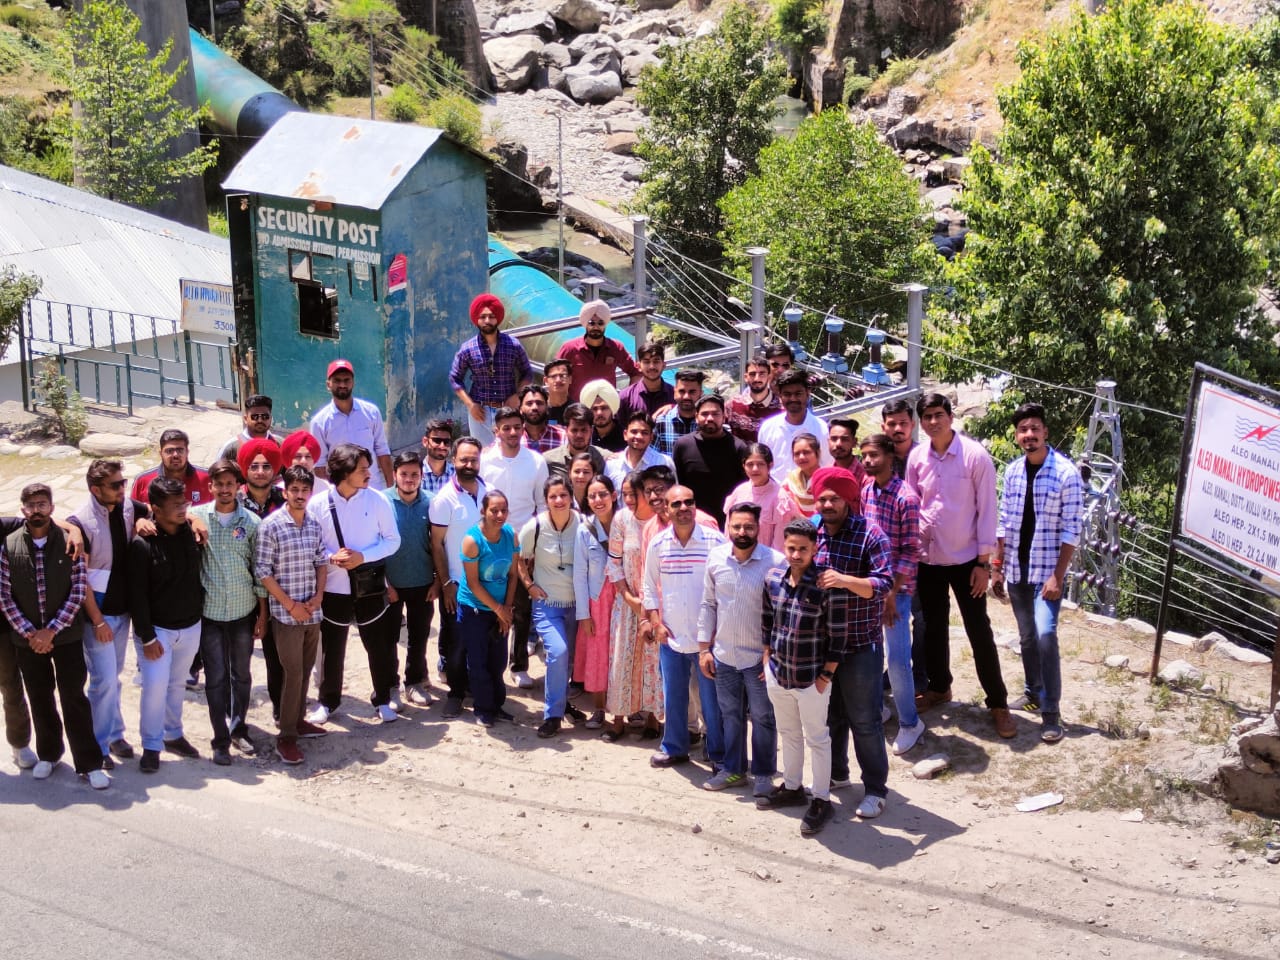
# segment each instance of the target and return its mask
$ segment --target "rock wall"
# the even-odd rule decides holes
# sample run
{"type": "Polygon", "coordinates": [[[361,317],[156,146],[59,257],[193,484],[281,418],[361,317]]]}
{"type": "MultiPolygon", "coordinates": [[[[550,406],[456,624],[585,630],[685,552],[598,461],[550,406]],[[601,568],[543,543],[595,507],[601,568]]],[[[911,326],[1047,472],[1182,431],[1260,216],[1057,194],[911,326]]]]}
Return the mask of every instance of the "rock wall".
{"type": "Polygon", "coordinates": [[[491,93],[495,88],[494,79],[484,54],[481,33],[476,9],[473,0],[396,0],[396,5],[406,22],[439,37],[441,50],[461,66],[472,85],[491,93]]]}

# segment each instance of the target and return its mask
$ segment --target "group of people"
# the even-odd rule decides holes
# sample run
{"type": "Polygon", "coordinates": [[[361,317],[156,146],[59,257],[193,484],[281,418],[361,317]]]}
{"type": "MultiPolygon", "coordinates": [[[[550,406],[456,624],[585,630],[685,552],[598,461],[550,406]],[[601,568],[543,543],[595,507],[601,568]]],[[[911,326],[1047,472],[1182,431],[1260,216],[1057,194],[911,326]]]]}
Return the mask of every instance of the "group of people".
{"type": "Polygon", "coordinates": [[[951,700],[948,608],[954,594],[997,734],[1016,735],[985,604],[988,589],[1010,598],[1022,638],[1027,708],[1041,712],[1043,741],[1062,739],[1056,617],[1082,514],[1081,476],[1047,441],[1044,409],[1028,403],[1014,414],[1015,438],[1025,454],[1006,469],[1003,497],[997,502],[994,463],[980,444],[954,429],[950,402],[939,393],[883,406],[880,431],[860,439],[854,419],[822,420],[811,411],[810,380],[782,343],[749,362],[743,392],[729,400],[705,391],[702,371],[681,368],[668,384],[662,343],[642,343],[633,357],[605,332],[611,312],[600,300],[583,305],[583,332],[545,366],[540,384],[519,341],[502,331],[503,304],[485,293],[470,308],[477,334],[458,349],[449,379],[469,421],[460,434],[443,418],[427,423],[421,450],[392,455],[378,406],[354,396],[355,369],[343,359],[328,365],[330,400],[302,431],[275,435],[270,397],[248,397],[242,429],[206,471],[192,465],[182,430],[161,434],[160,466],[137,477],[128,495],[120,461],[94,460],[86,473],[90,500],[65,523],[56,520],[49,486],[33,483],[22,491],[22,520],[4,521],[0,601],[13,641],[0,643],[0,676],[8,737],[19,765],[47,778],[69,742],[77,774],[102,789],[115,762],[133,757],[120,704],[121,675],[131,628],[141,683],[141,770],[155,772],[162,752],[197,758],[183,726],[184,692],[203,668],[215,764],[265,749],[248,725],[253,650],[261,648],[280,761],[303,763],[299,741],[322,736],[343,702],[346,644],[353,624],[368,656],[371,705],[383,723],[436,701],[426,649],[436,619],[444,720],[461,718],[469,698],[476,722],[489,727],[515,719],[505,706],[508,686],[531,689],[530,657],[545,658],[541,738],[557,737],[567,719],[616,743],[632,731],[655,742],[652,767],[687,764],[701,741],[709,791],[750,786],[761,809],[803,804],[802,833],[817,833],[832,815],[829,791],[851,785],[850,738],[864,789],[857,815],[878,817],[887,799],[888,754],[911,751],[926,729],[921,714],[951,700]],[[887,746],[884,725],[896,712],[896,736],[887,746]],[[810,787],[801,786],[807,747],[810,787]],[[927,439],[915,444],[916,416],[927,439]]]}

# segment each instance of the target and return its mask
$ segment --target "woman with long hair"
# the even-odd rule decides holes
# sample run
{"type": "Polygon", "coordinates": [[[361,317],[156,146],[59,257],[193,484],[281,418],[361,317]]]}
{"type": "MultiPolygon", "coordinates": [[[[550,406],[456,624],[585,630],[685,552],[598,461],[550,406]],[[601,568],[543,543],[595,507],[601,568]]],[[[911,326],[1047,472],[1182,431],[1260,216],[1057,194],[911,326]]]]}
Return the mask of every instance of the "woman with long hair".
{"type": "Polygon", "coordinates": [[[605,574],[609,559],[608,544],[615,511],[616,496],[612,480],[602,475],[594,478],[587,487],[587,502],[592,513],[579,521],[574,558],[574,580],[578,625],[573,674],[593,700],[593,711],[586,723],[587,729],[600,729],[604,723],[609,667],[611,617],[617,589],[605,574]]]}
{"type": "Polygon", "coordinates": [[[562,477],[553,475],[544,485],[546,509],[527,522],[520,533],[519,575],[531,598],[532,623],[545,650],[546,673],[544,681],[544,720],[537,732],[540,738],[554,737],[560,730],[566,713],[577,722],[587,717],[568,702],[569,675],[573,657],[573,639],[577,628],[574,583],[574,552],[580,515],[573,509],[571,485],[562,477]]]}
{"type": "Polygon", "coordinates": [[[490,489],[481,500],[481,521],[467,532],[461,543],[462,563],[465,575],[457,593],[457,619],[466,654],[468,680],[477,719],[484,727],[492,726],[498,718],[514,722],[514,716],[502,709],[506,695],[503,673],[506,665],[506,636],[512,622],[512,608],[517,582],[515,533],[507,522],[508,500],[500,490],[490,489]]]}
{"type": "Polygon", "coordinates": [[[782,534],[789,522],[795,519],[808,519],[817,512],[816,498],[809,491],[810,479],[821,463],[820,440],[813,433],[799,433],[792,439],[791,450],[794,467],[785,479],[778,496],[775,514],[775,525],[772,546],[780,550],[784,547],[782,534]]]}
{"type": "Polygon", "coordinates": [[[643,616],[643,527],[653,514],[641,490],[640,471],[634,471],[624,479],[622,493],[625,507],[615,513],[610,530],[607,574],[617,592],[610,623],[611,646],[605,708],[613,719],[602,736],[613,743],[625,734],[626,718],[636,713],[645,715],[644,739],[656,739],[660,734],[658,717],[662,709],[662,690],[656,645],[648,641],[649,625],[643,616]]]}
{"type": "Polygon", "coordinates": [[[573,496],[573,502],[576,509],[585,517],[590,516],[591,512],[587,503],[587,487],[595,476],[595,469],[589,453],[584,452],[575,455],[569,460],[568,474],[573,496]]]}

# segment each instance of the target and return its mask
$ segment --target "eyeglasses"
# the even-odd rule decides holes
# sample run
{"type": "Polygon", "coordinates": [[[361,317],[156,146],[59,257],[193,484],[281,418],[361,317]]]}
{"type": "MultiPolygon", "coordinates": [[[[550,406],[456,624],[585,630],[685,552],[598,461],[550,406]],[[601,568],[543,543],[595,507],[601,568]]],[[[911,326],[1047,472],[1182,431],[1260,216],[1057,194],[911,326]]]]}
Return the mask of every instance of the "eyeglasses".
{"type": "Polygon", "coordinates": [[[426,439],[428,443],[437,444],[449,444],[452,438],[446,437],[428,436],[426,439]]]}
{"type": "Polygon", "coordinates": [[[695,505],[695,499],[684,499],[682,500],[677,500],[669,501],[668,506],[674,509],[678,509],[686,507],[691,507],[695,505]]]}
{"type": "Polygon", "coordinates": [[[124,488],[127,481],[123,478],[118,480],[101,484],[105,488],[113,490],[120,490],[124,488]]]}
{"type": "Polygon", "coordinates": [[[272,419],[272,413],[261,413],[259,414],[248,414],[248,419],[254,422],[270,422],[272,419]]]}

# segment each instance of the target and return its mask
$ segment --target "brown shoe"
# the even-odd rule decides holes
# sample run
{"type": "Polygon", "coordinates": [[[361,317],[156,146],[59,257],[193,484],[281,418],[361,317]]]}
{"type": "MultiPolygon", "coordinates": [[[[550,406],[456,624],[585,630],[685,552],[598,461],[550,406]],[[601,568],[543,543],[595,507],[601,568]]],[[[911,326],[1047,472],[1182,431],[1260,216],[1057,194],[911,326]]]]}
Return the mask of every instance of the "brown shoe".
{"type": "Polygon", "coordinates": [[[952,690],[949,688],[944,691],[927,690],[916,696],[916,704],[917,710],[928,710],[948,703],[952,701],[952,690]]]}
{"type": "Polygon", "coordinates": [[[991,711],[992,717],[997,734],[1002,738],[1009,739],[1016,736],[1017,730],[1009,709],[1005,708],[993,708],[991,711]]]}

